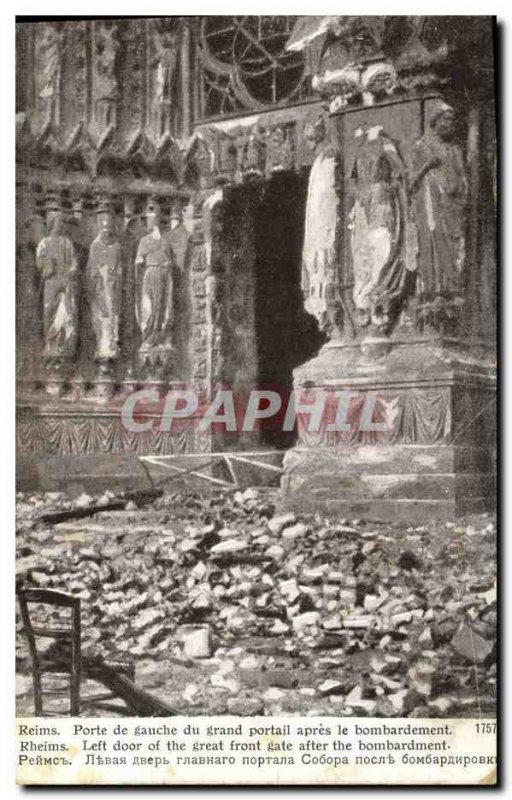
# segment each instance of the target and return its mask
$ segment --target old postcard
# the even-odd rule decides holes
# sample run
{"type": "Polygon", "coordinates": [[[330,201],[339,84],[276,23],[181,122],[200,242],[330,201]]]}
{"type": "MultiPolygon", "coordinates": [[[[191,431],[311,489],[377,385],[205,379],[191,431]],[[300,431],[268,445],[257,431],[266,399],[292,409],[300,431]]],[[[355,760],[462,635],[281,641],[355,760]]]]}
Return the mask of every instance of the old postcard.
{"type": "Polygon", "coordinates": [[[312,784],[493,784],[497,782],[496,387],[496,20],[490,16],[238,16],[16,18],[16,772],[18,784],[312,784]]]}

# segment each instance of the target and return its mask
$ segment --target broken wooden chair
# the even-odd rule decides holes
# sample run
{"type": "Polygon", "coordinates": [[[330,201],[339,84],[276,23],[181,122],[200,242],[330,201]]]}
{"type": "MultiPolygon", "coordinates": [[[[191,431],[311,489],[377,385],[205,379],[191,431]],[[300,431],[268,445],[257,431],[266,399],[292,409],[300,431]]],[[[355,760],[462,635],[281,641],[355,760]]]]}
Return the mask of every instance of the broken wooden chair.
{"type": "MultiPolygon", "coordinates": [[[[86,700],[87,706],[129,714],[133,713],[142,716],[175,716],[178,712],[136,685],[134,665],[124,660],[107,660],[98,655],[83,657],[81,647],[80,597],[57,590],[34,588],[19,588],[17,594],[25,633],[27,637],[32,664],[35,716],[43,716],[42,687],[42,676],[46,673],[70,675],[70,716],[79,716],[81,708],[80,691],[82,678],[89,678],[98,681],[110,689],[110,693],[88,696],[86,700]],[[57,625],[33,625],[33,618],[29,609],[31,605],[46,606],[58,611],[69,610],[69,617],[64,621],[60,618],[57,625]],[[50,638],[55,641],[46,651],[40,652],[37,647],[37,638],[50,638]],[[115,698],[125,701],[126,710],[106,702],[115,698]]],[[[60,693],[52,690],[53,695],[60,693]]]]}
{"type": "MultiPolygon", "coordinates": [[[[80,685],[83,677],[100,677],[102,663],[101,659],[83,659],[81,648],[81,631],[80,598],[64,592],[51,589],[26,588],[18,590],[18,599],[25,632],[27,636],[32,665],[35,716],[43,716],[42,683],[42,676],[46,673],[69,675],[70,683],[70,716],[80,715],[80,685]],[[35,604],[49,607],[55,610],[70,609],[68,620],[59,619],[58,624],[34,625],[30,607],[35,604]],[[37,646],[37,638],[51,638],[55,642],[46,651],[40,652],[37,646]]],[[[133,681],[135,668],[130,664],[120,662],[115,665],[120,672],[125,672],[133,681]]],[[[110,692],[88,698],[88,703],[97,704],[116,696],[110,692]]]]}

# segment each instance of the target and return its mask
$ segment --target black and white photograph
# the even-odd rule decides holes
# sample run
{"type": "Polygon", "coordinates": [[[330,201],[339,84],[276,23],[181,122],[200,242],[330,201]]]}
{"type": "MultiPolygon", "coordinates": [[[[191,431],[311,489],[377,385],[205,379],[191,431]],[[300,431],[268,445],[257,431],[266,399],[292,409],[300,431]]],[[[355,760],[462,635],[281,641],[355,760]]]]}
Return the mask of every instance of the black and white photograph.
{"type": "MultiPolygon", "coordinates": [[[[128,719],[148,732],[182,721],[217,717],[218,748],[244,765],[236,727],[246,725],[266,760],[290,757],[265,741],[288,736],[298,717],[320,752],[321,726],[339,734],[350,722],[374,757],[374,735],[414,733],[416,721],[436,736],[458,722],[495,748],[497,701],[497,221],[498,185],[496,69],[498,26],[496,16],[214,15],[196,16],[16,16],[16,714],[24,743],[71,721],[85,752],[88,732],[128,719]]],[[[51,782],[22,742],[22,782],[51,782]]],[[[335,765],[319,782],[348,783],[325,748],[321,759],[294,763],[335,765]]],[[[481,774],[491,774],[497,758],[488,749],[481,774]]],[[[403,753],[390,743],[397,782],[403,753]]],[[[111,760],[88,754],[85,767],[116,763],[111,760]]],[[[441,764],[442,741],[425,763],[441,764]]],[[[407,765],[425,764],[411,745],[407,765]]],[[[438,782],[457,783],[457,765],[438,782]]]]}

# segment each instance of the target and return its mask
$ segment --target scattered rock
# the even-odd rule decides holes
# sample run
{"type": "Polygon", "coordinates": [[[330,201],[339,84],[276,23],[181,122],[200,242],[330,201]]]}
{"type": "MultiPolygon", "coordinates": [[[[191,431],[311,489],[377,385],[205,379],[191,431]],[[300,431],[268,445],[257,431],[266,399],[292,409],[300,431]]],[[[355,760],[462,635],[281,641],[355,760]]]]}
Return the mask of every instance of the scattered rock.
{"type": "Polygon", "coordinates": [[[253,716],[262,715],[264,712],[264,704],[261,699],[253,697],[245,697],[241,698],[229,698],[227,702],[227,707],[230,714],[238,716],[253,716]]]}
{"type": "Polygon", "coordinates": [[[469,622],[463,621],[451,641],[451,645],[456,652],[465,659],[470,662],[483,663],[490,655],[493,649],[493,643],[485,639],[472,630],[469,622]]]}
{"type": "Polygon", "coordinates": [[[216,554],[233,553],[239,552],[248,549],[248,544],[244,541],[229,539],[227,539],[215,545],[211,548],[211,552],[216,554]]]}
{"type": "Polygon", "coordinates": [[[326,619],[322,622],[322,627],[327,630],[335,630],[343,628],[343,624],[340,616],[336,615],[338,616],[333,616],[326,619]]]}
{"type": "Polygon", "coordinates": [[[412,551],[406,550],[400,556],[398,563],[400,568],[409,571],[414,570],[412,569],[420,570],[422,566],[422,563],[419,557],[412,551]]]}
{"type": "MultiPolygon", "coordinates": [[[[108,494],[82,499],[93,516],[53,526],[40,522],[40,511],[74,510],[76,502],[51,493],[19,497],[17,525],[17,581],[70,591],[81,597],[84,651],[107,657],[119,653],[136,661],[142,685],[157,686],[160,675],[160,693],[175,692],[172,702],[193,704],[198,713],[242,713],[244,708],[277,713],[284,695],[290,703],[287,713],[301,711],[300,701],[307,713],[445,716],[478,714],[478,703],[486,713],[493,708],[497,680],[492,661],[497,625],[493,538],[486,530],[487,519],[453,527],[449,533],[434,522],[422,530],[383,523],[370,527],[362,520],[350,526],[337,520],[276,513],[268,490],[251,489],[234,494],[182,492],[166,495],[140,509],[110,511],[100,510],[108,494]],[[174,690],[174,666],[188,673],[174,690]],[[279,693],[264,701],[261,696],[267,689],[279,693]],[[323,690],[310,686],[314,675],[323,690]],[[148,660],[158,667],[146,674],[148,660]],[[314,710],[306,699],[316,697],[314,710]]],[[[19,636],[19,668],[24,671],[29,663],[26,642],[19,636]]]]}
{"type": "Polygon", "coordinates": [[[266,702],[276,702],[283,699],[285,697],[285,693],[278,688],[273,687],[266,690],[263,695],[263,700],[266,702]]]}
{"type": "Polygon", "coordinates": [[[200,627],[202,628],[191,629],[185,632],[182,639],[185,658],[208,658],[211,654],[211,646],[210,629],[207,627],[200,627]]]}
{"type": "Polygon", "coordinates": [[[192,703],[197,694],[199,690],[198,686],[194,684],[187,684],[183,693],[183,699],[188,703],[192,703]]]}
{"type": "Polygon", "coordinates": [[[75,499],[74,504],[75,508],[81,509],[90,507],[93,503],[93,498],[89,495],[83,492],[79,497],[75,499]]]}
{"type": "Polygon", "coordinates": [[[305,628],[309,626],[317,625],[319,621],[320,617],[319,612],[315,611],[311,611],[297,616],[293,618],[292,623],[293,627],[295,631],[301,631],[305,628]]]}
{"type": "Polygon", "coordinates": [[[303,523],[300,522],[290,527],[285,527],[282,532],[282,538],[291,540],[300,538],[304,536],[308,531],[308,527],[303,523]]]}
{"type": "Polygon", "coordinates": [[[344,685],[340,682],[335,680],[327,680],[318,686],[318,691],[320,695],[325,696],[325,695],[338,694],[342,693],[344,689],[344,685]]]}
{"type": "Polygon", "coordinates": [[[290,512],[280,515],[274,517],[268,521],[268,527],[273,534],[277,535],[287,526],[291,526],[296,521],[296,517],[294,513],[290,512]]]}

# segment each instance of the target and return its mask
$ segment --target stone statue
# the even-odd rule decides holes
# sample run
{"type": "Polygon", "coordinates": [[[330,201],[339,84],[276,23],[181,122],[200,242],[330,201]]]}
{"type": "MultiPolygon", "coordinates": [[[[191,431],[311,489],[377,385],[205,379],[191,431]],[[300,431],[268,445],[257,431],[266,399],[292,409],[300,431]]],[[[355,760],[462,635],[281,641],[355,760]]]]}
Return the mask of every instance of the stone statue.
{"type": "Polygon", "coordinates": [[[42,325],[40,303],[40,276],[38,272],[36,259],[37,247],[46,232],[43,218],[37,214],[33,214],[24,221],[17,237],[16,248],[16,284],[19,292],[19,287],[23,286],[23,297],[17,295],[16,312],[16,340],[18,347],[16,362],[16,371],[18,376],[37,376],[40,359],[38,344],[42,338],[42,325]]]}
{"type": "Polygon", "coordinates": [[[355,201],[349,216],[351,232],[351,246],[354,278],[353,299],[359,323],[363,328],[372,324],[377,332],[387,335],[400,308],[406,277],[405,238],[407,206],[406,173],[405,166],[396,144],[383,130],[381,126],[374,126],[366,131],[356,130],[359,142],[351,176],[355,189],[355,201]]]}
{"type": "Polygon", "coordinates": [[[42,239],[37,248],[36,259],[43,286],[43,323],[45,346],[45,356],[48,364],[56,364],[73,357],[76,347],[76,338],[77,300],[76,296],[77,278],[77,260],[72,242],[64,233],[64,220],[62,212],[56,212],[49,222],[49,234],[42,239]]]}
{"type": "Polygon", "coordinates": [[[312,84],[313,89],[321,94],[329,104],[329,112],[334,113],[341,108],[345,107],[351,103],[356,101],[360,98],[362,90],[360,80],[360,69],[353,66],[348,66],[341,69],[328,71],[323,75],[313,77],[312,84]]]}
{"type": "Polygon", "coordinates": [[[35,41],[35,66],[34,73],[38,127],[42,131],[49,125],[57,122],[60,85],[62,48],[63,38],[61,30],[52,24],[45,23],[36,26],[37,30],[35,41]]]}
{"type": "Polygon", "coordinates": [[[116,23],[109,20],[101,21],[94,21],[94,41],[95,45],[93,65],[94,130],[101,137],[116,124],[116,108],[119,95],[119,87],[116,72],[117,55],[120,45],[117,35],[117,28],[116,23]]]}
{"type": "Polygon", "coordinates": [[[86,270],[86,280],[92,325],[96,340],[95,351],[95,359],[106,372],[119,355],[119,326],[121,305],[122,277],[123,272],[120,243],[115,239],[114,223],[110,213],[99,212],[100,232],[91,244],[86,270]]]}
{"type": "Polygon", "coordinates": [[[250,132],[247,141],[244,164],[244,170],[247,172],[252,172],[260,174],[264,172],[265,154],[265,142],[263,133],[259,127],[255,127],[250,132]]]}
{"type": "Polygon", "coordinates": [[[284,170],[293,169],[294,165],[294,156],[292,146],[288,132],[284,126],[276,125],[267,131],[267,146],[266,150],[267,164],[267,173],[284,170]]]}
{"type": "Polygon", "coordinates": [[[454,119],[454,109],[439,101],[430,122],[430,131],[414,145],[411,158],[412,164],[410,185],[418,234],[418,260],[419,278],[418,293],[426,302],[440,297],[447,299],[462,295],[463,272],[465,257],[465,217],[468,189],[462,153],[460,147],[453,143],[454,119]]]}
{"type": "Polygon", "coordinates": [[[154,348],[159,352],[172,349],[171,330],[173,298],[173,274],[174,258],[168,234],[161,234],[161,220],[159,211],[151,209],[147,214],[147,222],[149,233],[140,240],[136,257],[136,284],[141,287],[136,307],[137,322],[140,328],[142,340],[139,353],[144,362],[153,363],[154,348]]]}
{"type": "Polygon", "coordinates": [[[173,18],[153,20],[150,29],[152,33],[152,41],[154,57],[152,62],[154,66],[153,88],[151,104],[153,131],[158,142],[166,133],[170,133],[171,123],[172,89],[175,78],[178,53],[178,31],[173,18]]]}
{"type": "Polygon", "coordinates": [[[397,77],[395,68],[390,63],[384,62],[381,62],[372,64],[366,68],[361,77],[361,84],[363,92],[363,101],[365,105],[374,105],[375,101],[383,100],[392,95],[397,85],[397,77]]]}
{"type": "Polygon", "coordinates": [[[336,300],[339,281],[336,253],[336,235],[339,216],[339,199],[336,187],[336,153],[326,136],[325,121],[321,119],[306,125],[304,132],[306,144],[316,152],[309,178],[304,239],[302,255],[302,287],[305,310],[317,319],[320,328],[334,339],[339,331],[335,323],[335,315],[331,314],[333,304],[331,300],[336,300]]]}

